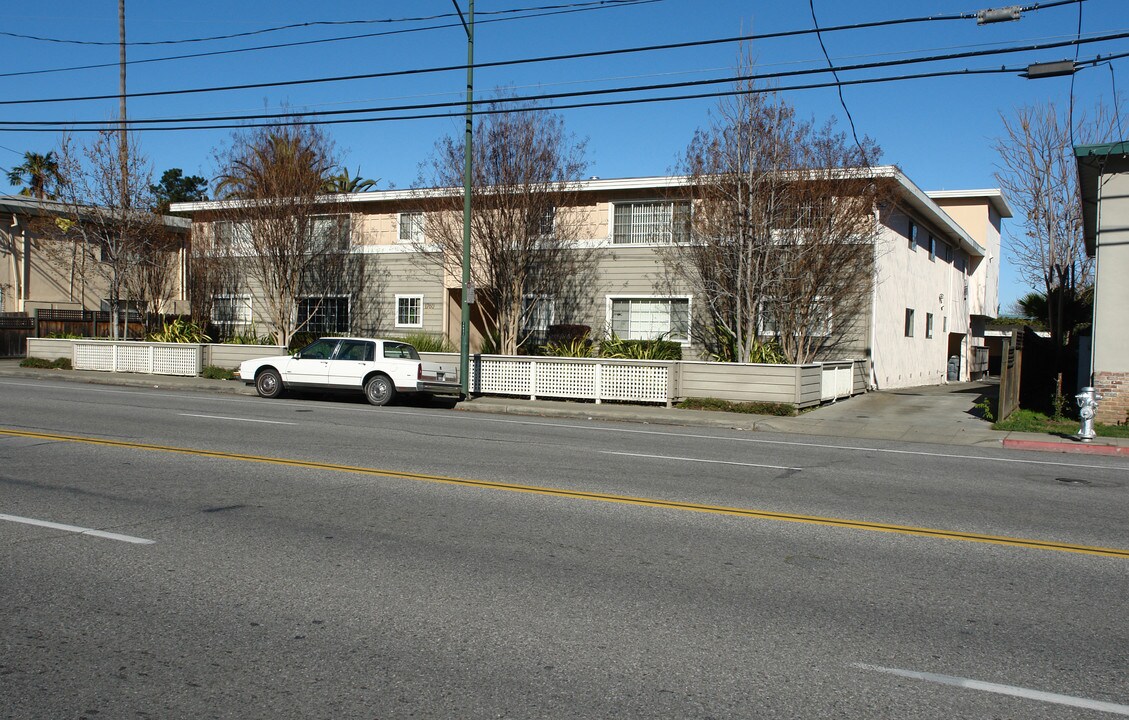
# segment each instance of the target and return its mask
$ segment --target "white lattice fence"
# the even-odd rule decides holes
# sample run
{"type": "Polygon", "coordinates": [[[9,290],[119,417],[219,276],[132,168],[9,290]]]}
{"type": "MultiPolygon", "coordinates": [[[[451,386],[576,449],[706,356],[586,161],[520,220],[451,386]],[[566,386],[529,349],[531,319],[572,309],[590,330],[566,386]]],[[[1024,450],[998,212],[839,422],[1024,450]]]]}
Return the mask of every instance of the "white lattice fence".
{"type": "Polygon", "coordinates": [[[101,341],[86,342],[76,341],[74,345],[73,368],[80,370],[96,370],[100,371],[192,376],[198,375],[200,371],[200,350],[197,344],[171,344],[101,341]]]}
{"type": "Polygon", "coordinates": [[[662,403],[669,404],[669,364],[658,364],[641,361],[609,361],[577,359],[522,358],[477,356],[471,364],[470,386],[473,393],[526,396],[531,399],[549,397],[593,400],[598,403],[607,400],[662,403]]]}

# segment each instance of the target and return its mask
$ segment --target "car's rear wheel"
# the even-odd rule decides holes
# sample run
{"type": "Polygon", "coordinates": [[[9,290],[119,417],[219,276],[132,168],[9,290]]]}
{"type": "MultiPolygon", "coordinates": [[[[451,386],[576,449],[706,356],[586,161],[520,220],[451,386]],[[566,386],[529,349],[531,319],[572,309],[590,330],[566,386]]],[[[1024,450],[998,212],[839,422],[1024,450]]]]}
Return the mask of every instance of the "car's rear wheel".
{"type": "Polygon", "coordinates": [[[379,374],[373,376],[366,381],[364,388],[365,395],[368,402],[375,406],[382,406],[388,404],[394,397],[396,392],[395,387],[390,378],[385,375],[379,374]]]}
{"type": "Polygon", "coordinates": [[[283,385],[279,374],[274,369],[268,369],[261,372],[257,375],[255,384],[257,392],[261,397],[271,399],[279,397],[283,394],[283,385]]]}

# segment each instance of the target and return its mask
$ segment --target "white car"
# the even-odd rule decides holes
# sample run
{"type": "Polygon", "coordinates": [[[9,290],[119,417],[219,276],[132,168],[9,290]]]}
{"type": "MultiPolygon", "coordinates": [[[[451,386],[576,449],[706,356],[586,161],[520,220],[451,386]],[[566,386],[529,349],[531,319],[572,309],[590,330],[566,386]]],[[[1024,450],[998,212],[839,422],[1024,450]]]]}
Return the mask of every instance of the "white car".
{"type": "Polygon", "coordinates": [[[321,338],[295,353],[246,361],[240,364],[239,377],[247,384],[254,384],[259,395],[265,398],[277,398],[290,389],[327,390],[363,392],[369,403],[380,406],[388,403],[398,394],[461,396],[461,388],[452,369],[433,363],[424,363],[413,346],[402,341],[367,338],[321,338]]]}

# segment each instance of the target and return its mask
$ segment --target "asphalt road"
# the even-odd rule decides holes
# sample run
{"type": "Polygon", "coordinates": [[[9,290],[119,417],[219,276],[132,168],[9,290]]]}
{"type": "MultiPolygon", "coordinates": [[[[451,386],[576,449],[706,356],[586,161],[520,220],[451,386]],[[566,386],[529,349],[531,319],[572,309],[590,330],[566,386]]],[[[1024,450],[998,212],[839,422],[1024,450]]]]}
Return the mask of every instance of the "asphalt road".
{"type": "Polygon", "coordinates": [[[0,715],[11,718],[751,718],[1097,718],[1129,714],[1129,525],[1129,463],[1119,458],[1077,458],[987,449],[485,415],[412,407],[375,408],[349,401],[263,399],[0,379],[0,642],[0,715]]]}

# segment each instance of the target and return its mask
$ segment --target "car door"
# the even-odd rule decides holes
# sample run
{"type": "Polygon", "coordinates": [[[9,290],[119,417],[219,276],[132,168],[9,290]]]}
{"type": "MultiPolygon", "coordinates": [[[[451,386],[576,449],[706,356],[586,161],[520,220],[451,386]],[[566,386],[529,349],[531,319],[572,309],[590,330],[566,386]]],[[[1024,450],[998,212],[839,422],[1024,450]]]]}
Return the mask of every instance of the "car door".
{"type": "Polygon", "coordinates": [[[331,338],[322,338],[302,349],[289,360],[283,370],[283,379],[286,385],[298,387],[325,387],[329,381],[329,367],[330,359],[337,347],[339,341],[331,338]]]}
{"type": "Polygon", "coordinates": [[[347,389],[360,389],[364,378],[375,366],[375,345],[373,341],[350,339],[344,339],[339,342],[336,354],[329,360],[329,385],[334,388],[347,389]]]}

